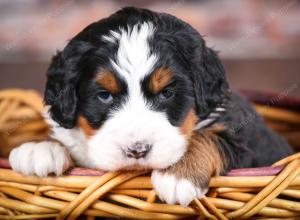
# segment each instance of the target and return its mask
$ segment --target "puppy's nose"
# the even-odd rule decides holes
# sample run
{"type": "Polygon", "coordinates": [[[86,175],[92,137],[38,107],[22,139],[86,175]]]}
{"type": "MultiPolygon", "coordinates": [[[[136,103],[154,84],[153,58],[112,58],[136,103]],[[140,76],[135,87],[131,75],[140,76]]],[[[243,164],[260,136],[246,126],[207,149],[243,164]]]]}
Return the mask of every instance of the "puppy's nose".
{"type": "Polygon", "coordinates": [[[147,144],[137,143],[132,146],[128,147],[125,151],[125,153],[128,158],[132,158],[139,159],[145,157],[150,150],[151,150],[152,146],[153,145],[147,144]]]}

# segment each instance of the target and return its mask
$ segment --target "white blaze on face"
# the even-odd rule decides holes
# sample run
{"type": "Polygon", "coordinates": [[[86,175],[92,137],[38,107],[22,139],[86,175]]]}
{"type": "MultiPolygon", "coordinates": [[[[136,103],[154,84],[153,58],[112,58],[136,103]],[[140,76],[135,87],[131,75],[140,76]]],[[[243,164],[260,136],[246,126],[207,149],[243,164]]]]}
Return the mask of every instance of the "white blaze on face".
{"type": "Polygon", "coordinates": [[[95,165],[95,167],[108,170],[116,170],[125,167],[140,165],[141,167],[162,168],[166,168],[179,160],[183,155],[186,150],[186,141],[184,135],[181,133],[179,128],[171,125],[164,112],[158,112],[151,110],[146,101],[141,89],[141,83],[142,79],[153,71],[154,66],[158,59],[158,55],[150,53],[149,40],[152,37],[155,30],[152,23],[138,24],[127,30],[122,29],[118,32],[110,32],[110,36],[104,36],[103,39],[118,45],[116,60],[110,60],[113,66],[121,77],[123,77],[128,86],[128,94],[127,99],[121,108],[115,111],[97,132],[88,142],[88,147],[89,156],[95,165]],[[126,157],[124,151],[128,147],[133,146],[136,142],[152,145],[152,148],[145,158],[135,159],[126,157]]]}

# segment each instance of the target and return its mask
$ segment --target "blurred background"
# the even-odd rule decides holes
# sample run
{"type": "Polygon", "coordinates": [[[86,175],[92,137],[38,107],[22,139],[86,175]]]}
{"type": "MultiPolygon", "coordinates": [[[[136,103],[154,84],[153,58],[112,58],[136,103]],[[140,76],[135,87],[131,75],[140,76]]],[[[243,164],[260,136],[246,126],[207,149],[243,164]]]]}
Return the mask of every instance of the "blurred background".
{"type": "Polygon", "coordinates": [[[36,89],[42,93],[45,83],[45,73],[52,55],[58,50],[62,49],[72,37],[89,24],[109,15],[124,6],[138,6],[162,12],[170,13],[188,22],[204,36],[209,46],[218,51],[226,69],[228,78],[233,89],[238,90],[251,90],[281,94],[300,98],[300,5],[298,0],[243,0],[221,1],[211,0],[193,1],[185,0],[163,1],[153,0],[149,1],[141,0],[122,1],[118,0],[111,1],[91,0],[80,1],[72,0],[61,1],[57,0],[45,0],[41,1],[35,0],[26,1],[20,0],[0,0],[0,89],[11,87],[36,89]]]}

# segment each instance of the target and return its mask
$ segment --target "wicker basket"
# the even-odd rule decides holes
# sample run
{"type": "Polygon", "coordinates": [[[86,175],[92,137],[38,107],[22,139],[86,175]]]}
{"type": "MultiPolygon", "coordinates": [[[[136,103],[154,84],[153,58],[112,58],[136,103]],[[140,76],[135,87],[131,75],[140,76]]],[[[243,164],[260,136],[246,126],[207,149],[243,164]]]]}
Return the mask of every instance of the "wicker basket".
{"type": "MultiPolygon", "coordinates": [[[[252,217],[259,219],[300,219],[300,154],[296,154],[278,162],[271,167],[233,170],[226,176],[213,177],[209,183],[210,189],[209,193],[201,200],[196,199],[190,206],[184,207],[177,205],[168,205],[159,201],[152,187],[149,173],[139,172],[122,173],[120,172],[106,173],[99,171],[80,168],[75,168],[69,171],[65,176],[41,178],[29,176],[24,176],[9,169],[9,165],[5,159],[0,159],[0,211],[0,219],[40,219],[45,218],[68,219],[75,219],[81,216],[94,220],[95,216],[140,219],[177,219],[181,218],[218,219],[246,219],[252,217]]],[[[23,142],[34,140],[42,140],[46,137],[48,129],[41,117],[42,102],[40,97],[32,91],[12,90],[5,90],[0,92],[0,141],[2,155],[7,155],[11,148],[23,142]]],[[[265,118],[268,124],[287,137],[290,142],[296,147],[300,147],[300,114],[289,110],[270,106],[256,105],[257,109],[265,118]]]]}

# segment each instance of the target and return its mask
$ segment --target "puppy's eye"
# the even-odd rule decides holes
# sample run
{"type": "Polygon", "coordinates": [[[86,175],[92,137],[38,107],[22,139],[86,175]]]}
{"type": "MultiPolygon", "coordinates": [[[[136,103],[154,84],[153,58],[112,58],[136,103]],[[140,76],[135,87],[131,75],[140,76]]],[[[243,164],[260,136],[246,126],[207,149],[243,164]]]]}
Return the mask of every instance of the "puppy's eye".
{"type": "Polygon", "coordinates": [[[170,88],[166,88],[160,92],[159,97],[161,100],[166,100],[172,98],[174,95],[174,90],[170,88]]]}
{"type": "Polygon", "coordinates": [[[110,93],[106,91],[101,91],[103,92],[98,93],[98,99],[102,102],[106,104],[107,104],[113,101],[113,97],[110,93]]]}

